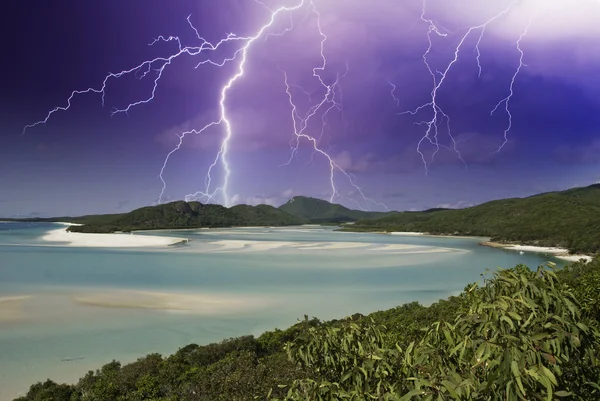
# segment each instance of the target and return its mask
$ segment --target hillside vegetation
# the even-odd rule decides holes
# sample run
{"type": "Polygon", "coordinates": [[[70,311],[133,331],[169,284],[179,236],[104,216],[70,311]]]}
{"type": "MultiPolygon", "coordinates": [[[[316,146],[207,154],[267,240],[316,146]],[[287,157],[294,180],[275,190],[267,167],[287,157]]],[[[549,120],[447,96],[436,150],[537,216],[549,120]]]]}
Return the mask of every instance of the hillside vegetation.
{"type": "Polygon", "coordinates": [[[304,221],[274,207],[266,205],[251,206],[245,205],[237,205],[230,208],[213,204],[203,204],[199,202],[191,202],[177,201],[161,205],[145,207],[115,217],[101,218],[81,226],[70,226],[69,230],[75,232],[85,232],[106,233],[118,231],[124,231],[158,229],[180,229],[204,227],[264,226],[281,226],[302,224],[304,221]]]}
{"type": "Polygon", "coordinates": [[[161,205],[141,208],[128,213],[39,219],[21,219],[17,221],[65,221],[85,225],[69,227],[70,231],[106,233],[121,231],[210,227],[257,226],[281,226],[311,223],[316,224],[337,224],[355,222],[344,226],[343,230],[384,232],[401,231],[415,231],[433,234],[479,236],[491,237],[492,241],[543,246],[554,246],[567,248],[573,253],[596,254],[600,252],[600,183],[586,187],[546,193],[524,198],[501,199],[464,209],[431,209],[419,212],[369,212],[354,210],[316,198],[297,196],[278,208],[266,205],[251,206],[239,205],[228,208],[218,205],[179,201],[161,205]]]}
{"type": "Polygon", "coordinates": [[[166,401],[185,400],[207,401],[294,400],[386,400],[390,401],[429,400],[491,401],[496,400],[600,400],[600,298],[600,259],[589,263],[579,262],[560,270],[540,267],[533,271],[521,265],[512,269],[497,271],[480,284],[468,285],[462,294],[426,307],[413,303],[363,316],[358,314],[346,319],[325,322],[307,318],[288,329],[267,332],[257,338],[246,336],[204,346],[190,344],[167,358],[153,353],[125,366],[115,360],[95,371],[89,371],[75,384],[56,384],[50,380],[32,385],[28,393],[17,401],[142,400],[166,401]]]}
{"type": "Polygon", "coordinates": [[[333,204],[327,201],[315,198],[300,196],[295,196],[286,203],[278,208],[279,209],[299,218],[315,224],[322,223],[330,223],[353,222],[360,219],[364,219],[380,217],[387,215],[389,213],[379,212],[370,212],[357,210],[353,210],[338,204],[333,204]]]}
{"type": "Polygon", "coordinates": [[[583,253],[594,254],[600,252],[600,183],[583,188],[576,188],[565,191],[545,193],[525,198],[514,198],[493,201],[465,209],[445,210],[435,210],[423,212],[406,212],[390,214],[381,218],[360,220],[352,226],[344,229],[355,231],[412,231],[438,234],[480,236],[492,237],[492,241],[503,242],[515,242],[532,245],[565,247],[574,253],[583,253]]]}

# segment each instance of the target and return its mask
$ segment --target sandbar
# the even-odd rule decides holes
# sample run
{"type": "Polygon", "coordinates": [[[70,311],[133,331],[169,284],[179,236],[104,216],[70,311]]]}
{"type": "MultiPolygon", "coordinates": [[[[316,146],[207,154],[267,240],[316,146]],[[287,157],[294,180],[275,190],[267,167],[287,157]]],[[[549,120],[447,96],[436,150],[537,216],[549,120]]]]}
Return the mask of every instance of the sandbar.
{"type": "Polygon", "coordinates": [[[0,323],[7,323],[22,320],[25,318],[25,314],[23,312],[23,306],[24,302],[32,297],[29,295],[24,295],[22,296],[14,296],[0,297],[0,323]]]}
{"type": "Polygon", "coordinates": [[[210,242],[211,245],[215,245],[219,247],[214,251],[226,251],[224,252],[231,251],[241,250],[248,251],[261,251],[284,247],[290,247],[294,245],[294,242],[282,241],[264,241],[242,240],[219,240],[210,242]]]}
{"type": "Polygon", "coordinates": [[[186,312],[207,315],[218,315],[226,313],[242,312],[267,307],[269,303],[266,298],[242,296],[235,294],[209,294],[169,293],[145,291],[133,291],[118,290],[112,291],[89,292],[84,294],[76,294],[71,297],[74,302],[85,305],[109,308],[122,308],[145,309],[186,312]]]}
{"type": "Polygon", "coordinates": [[[302,244],[296,248],[303,250],[327,250],[342,249],[363,248],[372,246],[373,244],[369,243],[349,242],[324,242],[322,243],[316,242],[314,243],[302,244]]]}
{"type": "Polygon", "coordinates": [[[80,247],[143,247],[168,246],[187,241],[186,239],[173,237],[144,235],[126,234],[117,233],[111,234],[83,233],[69,232],[62,228],[47,231],[41,238],[43,241],[66,243],[67,246],[80,247]]]}
{"type": "Polygon", "coordinates": [[[209,242],[209,244],[215,247],[207,252],[228,253],[265,251],[279,249],[298,251],[321,251],[344,250],[354,250],[377,251],[391,254],[433,253],[462,251],[460,249],[441,247],[401,244],[384,244],[361,242],[312,242],[270,241],[242,240],[219,240],[209,242]]]}
{"type": "Polygon", "coordinates": [[[281,241],[265,241],[243,240],[219,240],[217,241],[211,241],[209,244],[219,246],[214,251],[222,252],[241,251],[265,251],[274,249],[283,248],[298,250],[329,250],[338,249],[361,248],[373,245],[369,243],[347,242],[303,242],[281,241]]]}

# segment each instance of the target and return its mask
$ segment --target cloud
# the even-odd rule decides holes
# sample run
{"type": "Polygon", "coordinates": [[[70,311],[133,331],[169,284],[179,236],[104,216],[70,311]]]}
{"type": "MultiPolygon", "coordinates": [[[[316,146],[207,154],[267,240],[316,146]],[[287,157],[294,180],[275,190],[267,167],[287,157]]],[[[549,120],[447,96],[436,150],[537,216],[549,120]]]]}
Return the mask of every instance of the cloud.
{"type": "Polygon", "coordinates": [[[351,154],[349,151],[345,150],[333,157],[334,162],[342,169],[348,173],[360,173],[365,172],[370,169],[375,161],[376,157],[373,153],[369,153],[362,156],[355,160],[353,159],[351,154]]]}
{"type": "Polygon", "coordinates": [[[554,151],[554,154],[557,160],[566,164],[595,164],[600,162],[600,139],[596,139],[586,144],[579,144],[575,145],[571,144],[562,144],[556,147],[554,151]]]}
{"type": "MultiPolygon", "coordinates": [[[[515,32],[522,31],[531,18],[531,26],[529,36],[537,41],[550,41],[561,40],[566,37],[575,38],[597,38],[600,34],[600,28],[597,23],[597,17],[600,13],[600,2],[593,0],[545,0],[541,1],[524,1],[518,3],[506,14],[489,26],[490,33],[510,38],[514,37],[515,32]]],[[[513,0],[498,0],[491,2],[475,2],[471,0],[457,0],[450,2],[443,0],[430,0],[427,4],[428,16],[437,20],[441,24],[452,30],[466,25],[470,26],[479,25],[508,8],[513,0]]]]}
{"type": "Polygon", "coordinates": [[[271,205],[272,206],[277,207],[287,202],[291,197],[295,195],[295,191],[292,189],[287,189],[278,194],[266,195],[253,195],[249,196],[238,194],[233,195],[230,200],[231,204],[242,204],[253,205],[253,206],[261,204],[271,205]]]}
{"type": "Polygon", "coordinates": [[[127,200],[123,200],[118,202],[117,203],[116,209],[119,210],[125,206],[129,205],[130,204],[130,200],[128,198],[127,200]]]}
{"type": "MultiPolygon", "coordinates": [[[[262,110],[245,107],[240,108],[230,107],[227,114],[232,130],[232,136],[230,143],[232,150],[253,151],[275,146],[283,148],[288,146],[292,134],[291,125],[288,114],[278,113],[274,115],[267,112],[266,108],[262,110]],[[287,123],[291,126],[287,133],[279,127],[287,123]]],[[[204,112],[178,125],[172,127],[162,132],[155,137],[156,142],[162,144],[168,149],[173,149],[179,142],[178,135],[193,130],[200,131],[203,127],[220,120],[215,112],[204,112]]],[[[214,125],[200,133],[192,133],[186,135],[182,149],[201,150],[208,150],[213,151],[219,148],[224,137],[226,128],[224,123],[214,125]]]]}
{"type": "MultiPolygon", "coordinates": [[[[218,121],[218,116],[216,111],[200,113],[192,118],[182,123],[169,128],[155,136],[155,142],[165,146],[165,148],[172,149],[178,144],[179,140],[178,136],[186,132],[194,130],[199,130],[214,121],[218,121]]],[[[222,128],[219,126],[214,126],[198,134],[191,133],[186,135],[183,144],[182,148],[191,149],[213,149],[217,147],[222,138],[222,128]]]]}
{"type": "MultiPolygon", "coordinates": [[[[163,204],[175,201],[180,199],[176,199],[174,196],[170,195],[164,195],[161,200],[161,202],[160,204],[163,204]]],[[[152,206],[156,206],[159,205],[159,199],[157,197],[151,204],[152,206]]]]}
{"type": "Polygon", "coordinates": [[[279,197],[255,196],[245,196],[238,194],[231,196],[230,203],[234,205],[243,204],[255,206],[260,204],[264,204],[273,206],[277,206],[281,204],[279,197]]]}
{"type": "Polygon", "coordinates": [[[445,203],[439,204],[436,206],[437,208],[458,209],[466,208],[474,206],[475,204],[464,200],[460,200],[460,201],[453,203],[445,203]]]}
{"type": "MultiPolygon", "coordinates": [[[[421,152],[427,163],[428,170],[433,170],[450,165],[463,165],[463,159],[467,167],[479,165],[492,165],[496,163],[506,161],[506,158],[512,156],[514,151],[517,147],[517,141],[511,137],[500,152],[496,152],[504,141],[504,137],[501,133],[497,135],[485,135],[478,133],[465,133],[453,135],[456,145],[456,151],[453,143],[440,135],[439,142],[442,146],[433,157],[436,147],[425,140],[421,145],[421,152]]],[[[417,170],[426,171],[422,157],[417,151],[417,143],[412,146],[406,146],[399,154],[378,162],[371,165],[389,172],[409,172],[417,170]]]]}

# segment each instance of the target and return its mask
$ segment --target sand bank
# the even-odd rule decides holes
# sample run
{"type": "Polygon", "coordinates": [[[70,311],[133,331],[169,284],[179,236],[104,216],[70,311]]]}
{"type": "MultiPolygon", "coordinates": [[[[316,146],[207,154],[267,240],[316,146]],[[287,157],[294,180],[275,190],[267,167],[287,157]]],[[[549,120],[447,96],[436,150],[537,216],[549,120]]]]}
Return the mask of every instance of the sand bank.
{"type": "Polygon", "coordinates": [[[81,304],[109,308],[123,308],[146,309],[195,313],[206,315],[216,315],[240,312],[266,307],[270,303],[264,298],[252,297],[233,294],[197,294],[169,293],[142,291],[122,291],[95,292],[71,296],[74,302],[81,304]]]}
{"type": "Polygon", "coordinates": [[[370,243],[348,242],[316,242],[314,243],[306,243],[300,244],[297,248],[301,250],[329,250],[342,249],[365,248],[374,245],[370,243]]]}
{"type": "Polygon", "coordinates": [[[25,318],[25,314],[23,312],[23,304],[32,297],[28,295],[19,296],[0,297],[0,324],[12,322],[22,320],[25,318]]]}
{"type": "Polygon", "coordinates": [[[374,243],[356,242],[307,242],[273,241],[233,240],[219,240],[208,243],[215,248],[201,252],[230,253],[255,252],[275,250],[290,251],[297,251],[301,252],[308,251],[316,252],[325,251],[339,251],[358,252],[363,255],[373,252],[380,252],[381,256],[390,255],[429,254],[470,252],[465,250],[446,247],[436,247],[419,245],[374,243]]]}
{"type": "Polygon", "coordinates": [[[525,245],[505,244],[493,242],[483,242],[481,245],[497,248],[505,249],[510,250],[528,252],[534,252],[538,253],[549,254],[557,258],[568,261],[578,261],[581,259],[588,261],[592,260],[592,256],[586,255],[570,255],[568,249],[555,247],[546,247],[525,245]]]}
{"type": "Polygon", "coordinates": [[[386,252],[395,251],[400,251],[410,253],[431,253],[455,251],[457,249],[414,245],[396,244],[383,244],[359,242],[303,242],[281,241],[264,241],[242,240],[217,240],[209,243],[216,248],[211,252],[236,252],[259,251],[266,251],[276,249],[282,249],[304,251],[347,250],[353,249],[357,250],[364,249],[370,251],[382,251],[386,252]]]}
{"type": "Polygon", "coordinates": [[[223,252],[242,251],[263,251],[282,248],[302,250],[328,250],[340,249],[361,248],[373,245],[369,243],[347,242],[304,242],[282,241],[264,241],[242,240],[218,240],[209,243],[218,247],[215,251],[223,252]]]}
{"type": "Polygon", "coordinates": [[[242,250],[247,251],[262,251],[284,247],[291,247],[297,243],[284,241],[264,241],[242,240],[220,240],[218,241],[211,241],[210,244],[219,247],[214,250],[217,251],[223,251],[225,252],[242,250]]]}
{"type": "Polygon", "coordinates": [[[68,246],[81,247],[143,247],[166,246],[172,245],[186,241],[185,239],[172,237],[153,236],[129,234],[111,234],[79,233],[69,232],[62,228],[51,230],[41,237],[42,241],[67,243],[68,246]]]}

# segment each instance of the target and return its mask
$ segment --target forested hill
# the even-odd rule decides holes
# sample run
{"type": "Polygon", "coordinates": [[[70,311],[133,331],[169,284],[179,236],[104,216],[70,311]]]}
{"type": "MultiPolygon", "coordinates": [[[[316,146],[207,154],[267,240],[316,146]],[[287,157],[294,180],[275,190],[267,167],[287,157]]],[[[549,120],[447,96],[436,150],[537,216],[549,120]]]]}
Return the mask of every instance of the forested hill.
{"type": "Polygon", "coordinates": [[[336,223],[353,222],[360,219],[380,217],[389,213],[353,210],[338,204],[333,204],[324,200],[301,196],[296,196],[278,208],[267,205],[250,206],[246,205],[238,205],[228,208],[220,205],[178,201],[160,205],[144,207],[127,213],[117,214],[91,215],[76,217],[31,218],[27,219],[2,219],[10,221],[41,222],[69,222],[85,225],[78,227],[72,227],[70,231],[85,232],[106,232],[171,228],[222,227],[245,226],[280,226],[313,223],[336,223]]]}
{"type": "Polygon", "coordinates": [[[269,205],[250,206],[246,205],[238,205],[228,208],[220,205],[191,202],[178,201],[160,205],[145,207],[120,215],[108,215],[105,219],[98,218],[81,226],[71,226],[69,230],[75,232],[84,232],[107,233],[118,231],[124,231],[158,229],[177,229],[209,227],[262,226],[279,226],[303,224],[305,221],[269,205]]]}
{"type": "Polygon", "coordinates": [[[357,210],[353,210],[338,204],[333,204],[327,201],[315,198],[302,196],[295,196],[286,203],[278,208],[279,209],[299,218],[306,220],[311,223],[330,223],[353,222],[360,219],[365,219],[385,216],[390,213],[382,212],[370,212],[357,210]]]}
{"type": "Polygon", "coordinates": [[[587,253],[592,254],[600,252],[600,184],[595,184],[587,187],[570,189],[565,191],[544,193],[525,198],[515,198],[492,201],[469,208],[449,210],[435,210],[423,212],[406,212],[391,214],[381,218],[360,220],[347,229],[365,231],[412,231],[439,234],[481,236],[492,237],[492,241],[505,242],[515,242],[532,245],[565,247],[574,253],[587,253]]]}

